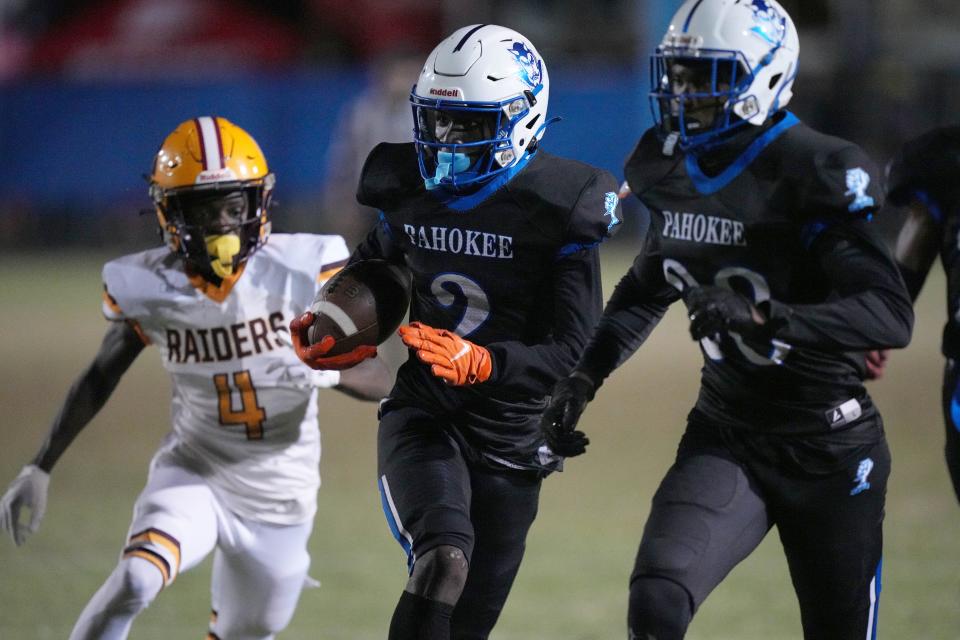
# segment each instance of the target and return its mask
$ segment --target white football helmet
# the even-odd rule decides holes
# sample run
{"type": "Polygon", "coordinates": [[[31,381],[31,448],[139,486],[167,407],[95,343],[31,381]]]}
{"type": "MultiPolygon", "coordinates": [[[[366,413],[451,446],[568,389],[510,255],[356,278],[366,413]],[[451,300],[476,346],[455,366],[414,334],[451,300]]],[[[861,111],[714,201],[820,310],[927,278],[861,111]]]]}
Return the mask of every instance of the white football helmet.
{"type": "Polygon", "coordinates": [[[545,63],[529,40],[514,30],[494,25],[472,25],[460,29],[444,40],[430,54],[411,93],[414,119],[414,135],[422,174],[428,189],[446,187],[455,191],[484,183],[525,161],[535,149],[546,127],[549,81],[545,63]]]}
{"type": "Polygon", "coordinates": [[[678,133],[680,145],[685,148],[696,147],[714,140],[723,133],[746,123],[758,126],[787,104],[792,96],[792,86],[797,70],[799,39],[792,19],[776,0],[686,0],[676,12],[662,41],[652,58],[652,76],[651,107],[664,135],[678,133]],[[679,65],[702,80],[698,89],[678,90],[684,83],[672,77],[679,65]],[[686,117],[711,99],[717,106],[715,117],[701,120],[686,117]]]}

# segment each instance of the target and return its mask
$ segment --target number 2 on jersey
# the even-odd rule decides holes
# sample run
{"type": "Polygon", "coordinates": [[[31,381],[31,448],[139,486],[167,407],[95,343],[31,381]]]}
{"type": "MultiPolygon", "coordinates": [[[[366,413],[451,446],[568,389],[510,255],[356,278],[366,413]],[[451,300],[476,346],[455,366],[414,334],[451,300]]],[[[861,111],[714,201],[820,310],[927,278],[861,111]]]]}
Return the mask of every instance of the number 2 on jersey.
{"type": "Polygon", "coordinates": [[[218,396],[220,423],[225,426],[234,425],[244,425],[246,429],[246,436],[248,440],[259,440],[263,438],[263,423],[266,418],[266,412],[259,404],[249,371],[245,370],[233,373],[233,382],[239,393],[241,404],[239,411],[233,408],[233,390],[230,386],[228,374],[214,374],[214,382],[218,396]]]}
{"type": "Polygon", "coordinates": [[[451,288],[458,289],[466,301],[463,314],[452,331],[462,337],[466,337],[478,329],[487,319],[490,313],[490,306],[488,297],[479,284],[465,275],[456,273],[441,273],[435,277],[430,286],[431,292],[442,307],[451,308],[457,301],[457,297],[451,288]]]}

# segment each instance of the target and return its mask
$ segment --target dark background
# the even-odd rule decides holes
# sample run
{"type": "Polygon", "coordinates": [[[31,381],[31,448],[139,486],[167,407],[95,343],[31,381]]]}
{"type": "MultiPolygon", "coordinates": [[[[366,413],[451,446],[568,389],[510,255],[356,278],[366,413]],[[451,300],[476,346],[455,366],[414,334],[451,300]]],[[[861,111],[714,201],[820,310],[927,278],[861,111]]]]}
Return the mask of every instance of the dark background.
{"type": "MultiPolygon", "coordinates": [[[[337,231],[355,242],[372,219],[352,198],[358,166],[376,140],[410,138],[409,110],[403,99],[430,47],[460,26],[481,22],[507,25],[529,36],[546,60],[552,77],[550,112],[565,118],[546,135],[545,149],[602,166],[621,176],[623,160],[649,122],[647,61],[678,3],[673,0],[520,1],[416,0],[307,0],[275,2],[213,0],[6,0],[0,12],[0,248],[51,249],[68,246],[131,250],[155,244],[153,215],[137,216],[148,204],[143,177],[162,138],[181,121],[202,114],[225,116],[255,135],[278,177],[276,223],[278,230],[337,231]]],[[[791,0],[783,3],[797,23],[801,39],[800,70],[790,108],[813,127],[857,141],[883,165],[902,141],[935,125],[950,123],[960,94],[957,4],[946,0],[917,3],[904,0],[791,0]]],[[[880,216],[885,227],[895,227],[896,213],[880,216]]],[[[621,244],[635,237],[630,219],[621,244]]]]}

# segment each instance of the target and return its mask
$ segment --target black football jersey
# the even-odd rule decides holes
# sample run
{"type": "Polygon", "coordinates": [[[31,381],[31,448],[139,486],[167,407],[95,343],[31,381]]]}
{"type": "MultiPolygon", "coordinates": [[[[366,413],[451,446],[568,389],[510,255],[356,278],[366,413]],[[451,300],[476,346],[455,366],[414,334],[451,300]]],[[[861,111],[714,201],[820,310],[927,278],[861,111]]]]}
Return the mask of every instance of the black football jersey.
{"type": "Polygon", "coordinates": [[[727,286],[752,300],[778,328],[772,341],[758,344],[732,332],[701,340],[704,361],[701,388],[694,414],[725,426],[791,433],[819,432],[843,427],[871,417],[876,410],[863,386],[863,357],[855,351],[894,345],[909,339],[912,317],[910,302],[891,256],[867,220],[882,204],[883,192],[873,162],[854,144],[810,130],[790,112],[781,113],[761,131],[744,131],[719,149],[699,157],[678,150],[672,155],[663,154],[663,143],[652,129],[646,132],[624,168],[629,186],[651,212],[651,225],[643,250],[611,298],[599,329],[578,367],[599,381],[634,351],[685,288],[703,285],[727,286]]]}
{"type": "MultiPolygon", "coordinates": [[[[940,231],[940,256],[947,279],[947,302],[948,320],[943,330],[942,352],[949,358],[960,358],[960,253],[960,126],[935,129],[905,144],[890,163],[888,171],[888,194],[892,203],[905,206],[915,199],[923,202],[940,231]]],[[[917,294],[926,273],[918,274],[917,294]]]]}
{"type": "Polygon", "coordinates": [[[400,369],[390,401],[423,407],[456,426],[460,436],[488,456],[523,466],[536,459],[541,440],[536,421],[555,382],[573,368],[600,314],[603,303],[597,245],[616,230],[621,218],[616,181],[610,173],[538,151],[512,179],[493,191],[449,199],[425,189],[413,144],[380,144],[366,160],[358,191],[359,202],[382,210],[381,220],[355,252],[352,260],[380,257],[406,264],[414,274],[410,319],[440,329],[447,329],[490,350],[493,371],[489,380],[473,386],[447,386],[413,355],[400,369]]]}

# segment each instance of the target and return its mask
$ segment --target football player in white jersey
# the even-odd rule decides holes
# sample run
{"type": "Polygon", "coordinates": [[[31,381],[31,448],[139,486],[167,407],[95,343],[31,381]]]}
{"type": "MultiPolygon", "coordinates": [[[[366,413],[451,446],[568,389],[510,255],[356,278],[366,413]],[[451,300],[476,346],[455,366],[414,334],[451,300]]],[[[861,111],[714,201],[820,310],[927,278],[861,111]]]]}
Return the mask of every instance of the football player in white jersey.
{"type": "Polygon", "coordinates": [[[128,537],[117,567],[87,605],[69,638],[126,639],[135,616],[178,576],[214,551],[212,586],[213,611],[208,639],[270,639],[288,624],[307,576],[309,557],[307,550],[319,484],[320,437],[316,403],[317,388],[334,388],[371,401],[388,394],[391,375],[376,359],[346,371],[312,371],[290,349],[288,322],[311,303],[322,284],[346,262],[349,252],[341,236],[270,234],[269,206],[275,180],[255,139],[222,117],[202,117],[184,122],[167,137],[154,159],[150,190],[166,246],[119,258],[104,265],[104,313],[111,323],[95,358],[72,386],[44,444],[0,499],[0,528],[9,531],[18,545],[37,529],[44,512],[50,472],[62,453],[104,404],[126,370],[146,345],[156,345],[172,383],[172,429],[152,461],[146,486],[136,502],[128,537]],[[29,522],[19,521],[24,507],[31,510],[29,522]]]}

